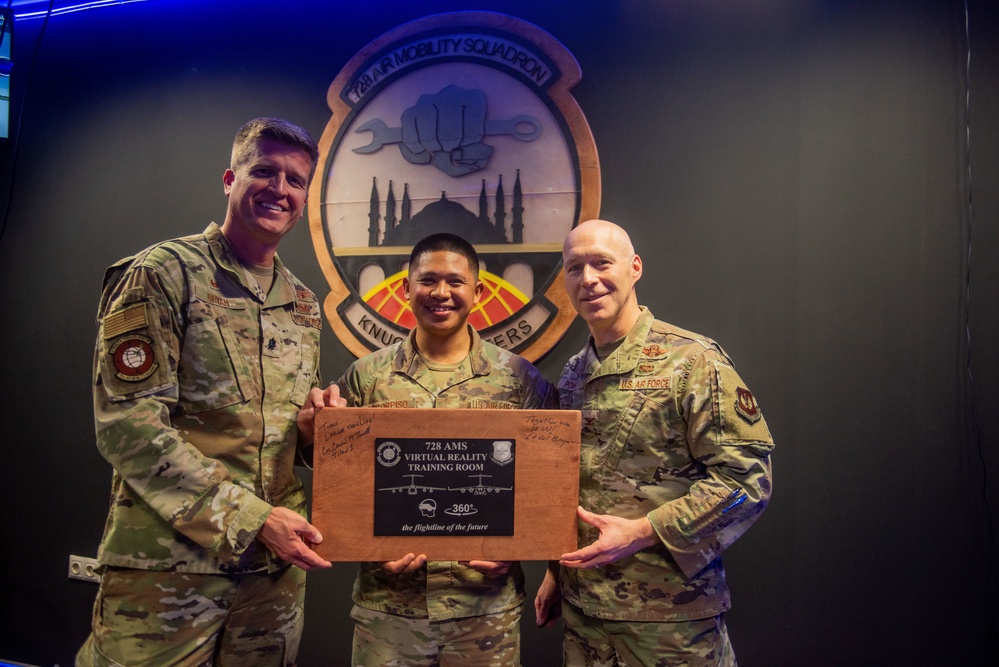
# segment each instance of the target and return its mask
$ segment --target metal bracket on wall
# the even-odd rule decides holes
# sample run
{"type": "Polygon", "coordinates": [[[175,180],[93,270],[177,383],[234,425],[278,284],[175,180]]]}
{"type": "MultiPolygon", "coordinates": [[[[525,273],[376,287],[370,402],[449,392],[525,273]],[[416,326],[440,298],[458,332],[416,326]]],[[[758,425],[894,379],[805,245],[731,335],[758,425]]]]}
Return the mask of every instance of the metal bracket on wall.
{"type": "Polygon", "coordinates": [[[101,579],[101,575],[97,571],[101,564],[95,559],[70,554],[69,559],[68,578],[99,583],[101,579]]]}

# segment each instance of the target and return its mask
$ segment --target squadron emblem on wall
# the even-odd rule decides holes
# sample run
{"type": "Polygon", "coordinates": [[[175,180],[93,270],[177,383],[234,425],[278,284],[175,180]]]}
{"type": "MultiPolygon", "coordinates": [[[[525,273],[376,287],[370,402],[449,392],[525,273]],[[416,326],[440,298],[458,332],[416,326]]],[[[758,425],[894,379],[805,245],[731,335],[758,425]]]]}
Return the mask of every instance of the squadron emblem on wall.
{"type": "Polygon", "coordinates": [[[566,234],[581,220],[598,216],[600,196],[599,169],[594,141],[581,111],[568,90],[581,79],[578,64],[564,46],[540,28],[509,16],[485,12],[463,12],[426,17],[393,30],[362,49],[335,79],[326,96],[333,115],[320,140],[320,172],[310,189],[310,223],[317,254],[332,291],[323,306],[337,336],[357,357],[401,340],[416,323],[402,288],[411,247],[428,233],[451,232],[469,240],[480,254],[480,278],[486,290],[468,319],[484,339],[534,361],[562,337],[574,316],[562,284],[561,245],[566,234]]]}

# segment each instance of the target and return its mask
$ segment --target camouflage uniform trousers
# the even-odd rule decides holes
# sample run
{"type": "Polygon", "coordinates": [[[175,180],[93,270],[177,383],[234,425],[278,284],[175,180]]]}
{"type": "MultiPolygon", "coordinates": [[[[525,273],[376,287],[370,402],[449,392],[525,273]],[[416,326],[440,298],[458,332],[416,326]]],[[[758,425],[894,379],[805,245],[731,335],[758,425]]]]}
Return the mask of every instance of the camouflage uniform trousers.
{"type": "Polygon", "coordinates": [[[701,619],[672,622],[615,621],[584,616],[575,606],[563,601],[562,608],[565,630],[563,638],[564,667],[736,667],[736,661],[722,615],[701,619]]]}
{"type": "Polygon", "coordinates": [[[520,667],[520,628],[521,606],[503,612],[473,617],[435,621],[425,618],[411,618],[371,610],[354,605],[351,616],[355,623],[352,660],[353,667],[520,667]]]}
{"type": "Polygon", "coordinates": [[[305,572],[294,566],[271,573],[234,575],[196,574],[115,568],[105,569],[94,607],[91,633],[76,657],[76,667],[111,667],[148,665],[244,667],[285,666],[295,665],[304,622],[305,572]]]}

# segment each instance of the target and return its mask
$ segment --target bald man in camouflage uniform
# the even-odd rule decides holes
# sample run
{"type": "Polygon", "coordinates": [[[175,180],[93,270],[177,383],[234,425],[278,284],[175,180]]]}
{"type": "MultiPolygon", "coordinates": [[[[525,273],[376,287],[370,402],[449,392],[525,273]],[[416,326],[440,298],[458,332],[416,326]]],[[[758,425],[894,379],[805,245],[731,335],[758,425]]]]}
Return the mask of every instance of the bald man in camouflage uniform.
{"type": "MultiPolygon", "coordinates": [[[[556,390],[530,362],[483,340],[466,321],[483,288],[478,279],[478,257],[466,240],[450,234],[436,234],[419,241],[412,251],[405,289],[418,324],[405,340],[364,357],[351,365],[323,399],[313,392],[318,408],[331,396],[341,396],[351,407],[557,409],[556,390]]],[[[519,563],[426,561],[426,556],[410,554],[396,562],[362,564],[354,585],[352,618],[355,622],[353,665],[360,667],[407,666],[515,667],[520,665],[520,618],[524,595],[524,577],[519,563]]]]}
{"type": "Polygon", "coordinates": [[[582,410],[580,510],[580,550],[566,555],[550,568],[534,602],[539,626],[551,622],[560,593],[565,624],[564,655],[565,665],[636,666],[733,666],[735,659],[722,616],[731,605],[720,555],[757,519],[769,500],[771,489],[770,454],[774,444],[756,400],[733,368],[731,360],[714,341],[658,320],[637,302],[635,287],[643,267],[623,228],[597,219],[580,224],[567,236],[563,251],[566,287],[573,305],[589,326],[591,337],[585,348],[566,364],[558,385],[561,408],[582,410]]]}
{"type": "Polygon", "coordinates": [[[309,391],[319,384],[320,309],[316,298],[275,255],[277,244],[301,216],[319,151],[305,130],[279,119],[256,119],[239,130],[222,184],[229,200],[224,225],[211,224],[203,233],[158,244],[109,268],[100,305],[94,375],[95,418],[98,448],[114,468],[111,508],[97,557],[104,566],[90,636],[77,656],[77,665],[294,665],[303,624],[305,569],[330,566],[310,548],[323,538],[305,518],[305,493],[292,468],[297,455],[310,451],[312,423],[296,421],[309,391]]]}

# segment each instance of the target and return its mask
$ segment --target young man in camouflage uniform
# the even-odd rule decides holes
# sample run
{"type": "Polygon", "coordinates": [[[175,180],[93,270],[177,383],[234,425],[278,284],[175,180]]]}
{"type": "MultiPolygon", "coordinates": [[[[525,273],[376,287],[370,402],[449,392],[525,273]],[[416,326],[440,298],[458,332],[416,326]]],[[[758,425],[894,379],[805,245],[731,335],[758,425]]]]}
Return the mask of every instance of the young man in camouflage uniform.
{"type": "MultiPolygon", "coordinates": [[[[557,409],[557,393],[533,365],[522,358],[482,340],[466,320],[484,288],[478,278],[479,260],[471,244],[452,234],[434,234],[418,242],[412,252],[404,288],[418,324],[405,340],[362,358],[350,366],[338,382],[324,393],[314,390],[306,409],[314,409],[342,398],[352,407],[557,409]]],[[[353,588],[354,618],[353,665],[360,667],[449,665],[515,667],[520,666],[520,617],[524,595],[520,563],[476,561],[462,563],[427,561],[426,556],[411,553],[396,562],[362,564],[353,588]]]]}
{"type": "Polygon", "coordinates": [[[256,119],[239,129],[222,183],[229,205],[221,228],[212,222],[204,233],[161,243],[116,264],[107,273],[99,310],[94,395],[97,447],[114,468],[111,508],[97,557],[104,566],[90,635],[77,657],[77,665],[294,665],[303,624],[305,569],[330,566],[310,548],[323,538],[305,518],[305,493],[292,468],[300,447],[311,447],[312,423],[295,423],[309,391],[319,384],[320,309],[315,295],[297,280],[276,255],[277,245],[301,217],[318,156],[316,145],[306,131],[280,119],[256,119]]]}
{"type": "Polygon", "coordinates": [[[635,286],[642,274],[642,263],[625,231],[613,223],[594,219],[578,226],[567,236],[563,250],[566,289],[574,307],[589,326],[591,337],[586,347],[566,364],[558,386],[562,408],[582,410],[580,508],[580,544],[589,545],[561,557],[549,570],[534,602],[539,626],[551,622],[560,593],[565,624],[564,657],[565,665],[643,665],[728,666],[736,664],[722,615],[731,605],[720,554],[746,531],[764,509],[771,494],[770,454],[773,442],[756,401],[734,369],[731,360],[714,341],[658,320],[637,302],[635,286]]]}

